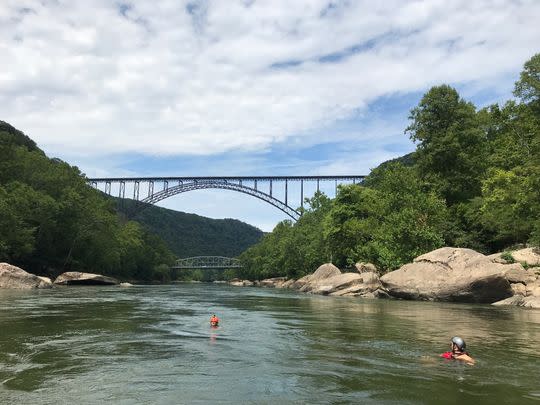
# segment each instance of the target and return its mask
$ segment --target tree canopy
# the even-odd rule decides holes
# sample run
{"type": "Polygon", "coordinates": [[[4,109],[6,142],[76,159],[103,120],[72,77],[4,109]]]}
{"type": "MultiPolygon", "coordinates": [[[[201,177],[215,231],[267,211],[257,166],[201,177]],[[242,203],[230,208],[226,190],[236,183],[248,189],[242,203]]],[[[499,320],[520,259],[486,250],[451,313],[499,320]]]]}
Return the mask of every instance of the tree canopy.
{"type": "Polygon", "coordinates": [[[339,187],[335,200],[319,195],[315,199],[324,199],[324,205],[313,204],[297,223],[286,221],[280,224],[257,245],[249,249],[241,256],[246,267],[236,275],[249,278],[280,276],[298,277],[311,272],[320,264],[330,261],[341,267],[348,267],[359,261],[371,261],[383,271],[395,269],[419,255],[444,245],[472,248],[488,254],[523,244],[540,245],[540,53],[527,61],[513,92],[519,100],[511,100],[501,105],[495,104],[480,109],[460,96],[457,90],[446,84],[432,87],[411,111],[405,132],[417,146],[413,153],[383,164],[373,170],[362,184],[339,187]]]}

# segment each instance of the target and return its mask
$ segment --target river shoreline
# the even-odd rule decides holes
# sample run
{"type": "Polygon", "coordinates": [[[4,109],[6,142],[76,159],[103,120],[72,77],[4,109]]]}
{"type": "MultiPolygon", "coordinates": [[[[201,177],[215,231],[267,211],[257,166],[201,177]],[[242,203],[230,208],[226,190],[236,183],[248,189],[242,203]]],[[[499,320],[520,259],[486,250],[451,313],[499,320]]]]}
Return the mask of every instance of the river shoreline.
{"type": "Polygon", "coordinates": [[[313,273],[297,280],[284,277],[278,277],[257,281],[235,279],[228,282],[234,286],[251,286],[284,289],[291,289],[307,293],[334,296],[347,296],[372,299],[379,298],[424,301],[458,302],[491,304],[501,306],[508,305],[540,309],[540,253],[532,248],[521,249],[510,254],[499,254],[487,256],[470,249],[444,247],[422,255],[398,269],[380,276],[375,271],[361,271],[364,269],[373,270],[373,265],[357,266],[358,272],[343,272],[332,264],[328,263],[321,266],[313,273]]]}
{"type": "MultiPolygon", "coordinates": [[[[289,279],[285,277],[278,277],[254,281],[235,279],[228,281],[229,286],[252,286],[283,289],[290,289],[306,293],[333,296],[344,296],[374,299],[401,299],[419,301],[461,302],[490,304],[502,306],[509,305],[540,309],[540,252],[532,248],[527,248],[509,253],[486,256],[471,249],[444,247],[420,256],[398,269],[381,275],[372,264],[360,263],[356,266],[357,272],[342,271],[330,263],[323,264],[313,273],[298,279],[289,279]]],[[[61,274],[53,281],[46,277],[36,276],[8,263],[0,263],[0,288],[17,288],[21,289],[48,288],[55,286],[94,285],[117,285],[130,288],[133,284],[119,281],[113,278],[94,273],[68,272],[61,274]]]]}

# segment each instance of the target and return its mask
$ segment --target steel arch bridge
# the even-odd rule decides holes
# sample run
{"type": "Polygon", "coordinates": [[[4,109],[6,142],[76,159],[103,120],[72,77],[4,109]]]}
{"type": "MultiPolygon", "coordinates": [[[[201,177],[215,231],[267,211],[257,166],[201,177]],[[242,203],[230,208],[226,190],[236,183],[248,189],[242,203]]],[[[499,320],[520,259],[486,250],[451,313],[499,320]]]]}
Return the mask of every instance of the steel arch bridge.
{"type": "Polygon", "coordinates": [[[87,182],[95,188],[109,195],[115,194],[122,199],[131,197],[131,191],[133,200],[143,203],[153,204],[175,195],[195,190],[206,189],[219,189],[236,191],[252,196],[268,203],[279,209],[295,221],[299,219],[302,214],[304,202],[304,184],[309,183],[316,183],[316,190],[320,191],[320,182],[334,182],[336,191],[339,184],[350,183],[356,184],[364,181],[365,175],[345,175],[343,176],[247,176],[233,177],[229,176],[221,177],[151,177],[115,178],[88,178],[87,182]],[[299,203],[300,209],[295,208],[290,204],[289,193],[289,187],[291,183],[299,186],[299,203]],[[276,193],[276,184],[280,184],[283,188],[276,193]],[[159,189],[155,185],[162,185],[159,189]]]}
{"type": "Polygon", "coordinates": [[[243,267],[239,259],[219,256],[198,256],[194,257],[184,258],[176,260],[176,264],[170,268],[174,269],[224,269],[241,268],[243,267]]]}

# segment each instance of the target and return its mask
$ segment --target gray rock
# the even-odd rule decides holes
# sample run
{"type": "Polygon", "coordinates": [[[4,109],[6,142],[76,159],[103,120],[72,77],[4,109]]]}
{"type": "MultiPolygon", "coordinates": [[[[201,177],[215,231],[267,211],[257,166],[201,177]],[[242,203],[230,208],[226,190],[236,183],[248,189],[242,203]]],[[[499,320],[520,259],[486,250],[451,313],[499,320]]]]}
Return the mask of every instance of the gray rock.
{"type": "Polygon", "coordinates": [[[495,263],[504,264],[509,264],[507,263],[509,262],[502,258],[502,253],[497,253],[490,255],[486,256],[488,259],[495,263]]]}
{"type": "Polygon", "coordinates": [[[362,284],[362,278],[360,274],[356,273],[339,273],[341,274],[330,277],[310,282],[300,290],[304,292],[310,292],[316,294],[322,294],[324,295],[331,294],[339,290],[349,289],[350,288],[362,284]]]}
{"type": "Polygon", "coordinates": [[[529,296],[540,297],[540,279],[536,279],[535,281],[527,284],[526,287],[526,296],[529,296]]]}
{"type": "Polygon", "coordinates": [[[290,279],[286,281],[281,285],[281,288],[290,289],[294,285],[295,281],[294,279],[290,279]]]}
{"type": "Polygon", "coordinates": [[[530,297],[525,297],[522,302],[520,306],[523,307],[527,308],[540,309],[540,297],[538,296],[532,296],[530,297]]]}
{"type": "Polygon", "coordinates": [[[525,296],[526,294],[526,287],[524,284],[518,283],[513,283],[515,284],[511,284],[511,287],[513,295],[520,295],[525,296]]]}
{"type": "Polygon", "coordinates": [[[52,284],[48,278],[44,277],[39,277],[33,274],[29,273],[18,267],[5,263],[0,263],[0,288],[21,289],[52,288],[52,284]]]}
{"type": "Polygon", "coordinates": [[[131,287],[134,285],[128,282],[123,282],[118,285],[121,287],[131,287]]]}
{"type": "Polygon", "coordinates": [[[52,287],[52,282],[51,278],[43,276],[37,276],[38,278],[47,284],[50,284],[52,287]]]}
{"type": "Polygon", "coordinates": [[[524,296],[520,295],[515,295],[513,296],[505,299],[492,303],[492,305],[497,306],[518,306],[523,302],[524,296]]]}
{"type": "Polygon", "coordinates": [[[540,297],[533,296],[527,297],[520,295],[516,295],[514,296],[494,303],[491,305],[500,306],[516,306],[520,307],[536,309],[540,309],[540,297]]]}
{"type": "Polygon", "coordinates": [[[111,277],[101,275],[92,273],[76,272],[65,272],[60,275],[55,279],[54,284],[59,285],[115,285],[119,284],[118,280],[111,277]]]}
{"type": "Polygon", "coordinates": [[[273,288],[280,288],[282,284],[286,282],[288,278],[284,277],[274,277],[276,278],[271,278],[265,279],[260,281],[260,286],[264,287],[273,288]]]}
{"type": "Polygon", "coordinates": [[[503,269],[506,279],[511,283],[519,283],[526,284],[530,279],[530,275],[523,267],[520,263],[516,263],[512,264],[504,265],[503,269]]]}
{"type": "Polygon", "coordinates": [[[519,250],[512,252],[512,256],[517,262],[529,264],[527,265],[531,266],[540,266],[540,250],[535,248],[527,248],[519,250]]]}
{"type": "Polygon", "coordinates": [[[418,300],[453,301],[491,303],[512,296],[512,290],[506,276],[507,266],[494,262],[482,254],[470,249],[453,248],[447,247],[427,253],[416,258],[413,263],[406,264],[397,270],[386,274],[381,277],[382,284],[391,296],[398,298],[418,300]]]}
{"type": "Polygon", "coordinates": [[[356,263],[355,266],[356,270],[360,273],[364,273],[368,272],[377,273],[377,269],[375,265],[371,263],[367,263],[361,262],[360,263],[356,263]]]}

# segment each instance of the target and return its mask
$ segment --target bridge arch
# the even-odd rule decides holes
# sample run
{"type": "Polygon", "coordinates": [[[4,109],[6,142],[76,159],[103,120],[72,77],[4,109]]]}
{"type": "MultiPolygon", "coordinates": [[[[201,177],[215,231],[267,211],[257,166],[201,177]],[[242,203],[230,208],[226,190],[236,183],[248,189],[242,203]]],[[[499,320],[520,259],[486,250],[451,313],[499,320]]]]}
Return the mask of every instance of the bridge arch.
{"type": "MultiPolygon", "coordinates": [[[[366,176],[360,175],[341,175],[337,176],[313,175],[311,176],[238,176],[176,177],[135,177],[113,178],[88,178],[87,183],[108,195],[113,195],[113,185],[119,199],[131,198],[127,196],[132,192],[133,200],[139,203],[154,204],[169,197],[186,192],[201,189],[218,189],[231,190],[255,197],[279,209],[296,222],[302,214],[304,201],[304,183],[309,182],[316,186],[316,191],[320,191],[319,182],[332,182],[337,196],[338,184],[360,184],[366,176]],[[299,202],[301,209],[295,209],[289,203],[289,192],[288,185],[293,182],[298,185],[300,197],[299,202]],[[277,193],[285,198],[280,199],[273,196],[273,187],[277,182],[284,185],[283,193],[277,193]],[[265,182],[264,189],[269,192],[262,191],[257,186],[265,182]],[[161,189],[157,190],[158,183],[164,185],[161,189]]],[[[147,206],[146,204],[138,204],[126,215],[133,217],[147,206]]]]}
{"type": "Polygon", "coordinates": [[[184,183],[170,187],[157,192],[142,200],[143,203],[153,204],[175,195],[195,190],[206,189],[220,189],[236,191],[242,193],[255,197],[270,204],[279,209],[295,221],[299,220],[301,213],[285,203],[262,191],[236,183],[232,183],[225,180],[203,180],[184,183]]]}

